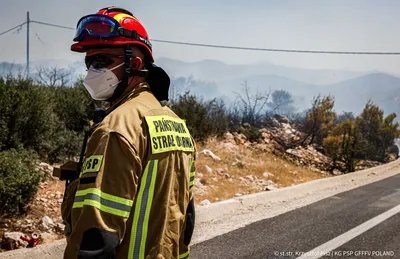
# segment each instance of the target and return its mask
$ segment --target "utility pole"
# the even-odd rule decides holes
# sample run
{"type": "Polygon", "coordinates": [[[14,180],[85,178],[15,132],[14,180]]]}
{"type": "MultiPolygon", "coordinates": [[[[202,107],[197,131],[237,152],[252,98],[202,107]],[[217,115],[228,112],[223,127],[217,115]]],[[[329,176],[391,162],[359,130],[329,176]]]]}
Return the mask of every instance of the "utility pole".
{"type": "Polygon", "coordinates": [[[29,41],[30,23],[29,10],[27,13],[27,54],[26,61],[27,77],[29,78],[30,71],[29,70],[29,41]]]}

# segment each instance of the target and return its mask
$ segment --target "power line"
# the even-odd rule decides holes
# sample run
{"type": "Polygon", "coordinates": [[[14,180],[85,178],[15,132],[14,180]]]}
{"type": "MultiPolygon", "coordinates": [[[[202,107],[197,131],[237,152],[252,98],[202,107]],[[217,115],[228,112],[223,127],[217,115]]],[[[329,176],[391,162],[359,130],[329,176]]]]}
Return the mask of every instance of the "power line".
{"type": "Polygon", "coordinates": [[[37,38],[43,45],[47,45],[40,37],[34,30],[34,32],[37,38]]]}
{"type": "Polygon", "coordinates": [[[44,25],[55,27],[60,28],[66,29],[75,30],[75,28],[64,26],[54,24],[42,22],[37,21],[33,20],[30,21],[30,22],[39,24],[44,25]]]}
{"type": "MultiPolygon", "coordinates": [[[[151,39],[151,41],[155,42],[171,44],[183,45],[192,46],[213,48],[228,49],[245,50],[252,51],[275,52],[295,53],[318,54],[329,54],[352,55],[400,55],[400,52],[384,52],[376,51],[378,52],[358,51],[336,51],[314,50],[285,49],[263,48],[249,47],[233,46],[212,44],[208,44],[187,42],[176,41],[156,39],[151,39]]],[[[48,26],[65,29],[74,30],[76,28],[66,26],[58,25],[54,24],[32,20],[30,22],[48,26]]],[[[0,36],[16,28],[25,24],[25,22],[7,31],[2,33],[0,36]]]]}
{"type": "MultiPolygon", "coordinates": [[[[204,47],[215,48],[227,49],[246,50],[253,51],[276,52],[297,53],[320,54],[329,54],[352,55],[400,55],[400,52],[377,52],[355,51],[334,51],[312,50],[295,50],[283,49],[263,48],[247,47],[233,46],[210,44],[196,43],[176,41],[165,40],[155,39],[151,39],[151,41],[156,42],[162,43],[183,45],[192,46],[204,47]]],[[[49,26],[73,30],[76,29],[72,27],[62,26],[54,24],[41,22],[37,21],[30,21],[32,22],[49,26]]]]}
{"type": "Polygon", "coordinates": [[[1,33],[0,32],[0,36],[1,36],[9,32],[22,26],[26,24],[28,22],[24,22],[24,23],[18,25],[10,29],[8,29],[8,30],[1,33]]]}
{"type": "Polygon", "coordinates": [[[245,50],[258,51],[280,52],[297,53],[303,53],[326,54],[340,54],[363,55],[400,55],[400,52],[372,52],[350,51],[333,51],[311,50],[296,50],[282,49],[260,48],[248,47],[232,46],[220,45],[206,44],[194,43],[174,41],[164,40],[152,39],[151,41],[164,43],[175,44],[195,46],[206,47],[216,48],[231,49],[245,50]]]}

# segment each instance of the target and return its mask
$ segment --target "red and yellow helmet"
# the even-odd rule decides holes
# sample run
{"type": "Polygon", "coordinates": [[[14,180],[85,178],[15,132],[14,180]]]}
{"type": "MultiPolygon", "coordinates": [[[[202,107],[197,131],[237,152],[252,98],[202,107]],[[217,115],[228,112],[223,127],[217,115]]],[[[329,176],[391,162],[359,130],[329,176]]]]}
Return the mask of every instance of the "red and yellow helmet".
{"type": "Polygon", "coordinates": [[[71,46],[71,50],[77,52],[86,52],[88,49],[103,46],[113,46],[136,45],[141,46],[152,63],[155,61],[152,54],[152,47],[146,30],[137,18],[127,10],[115,7],[108,7],[100,10],[95,14],[88,15],[81,18],[78,22],[76,32],[74,39],[75,43],[71,46]]]}

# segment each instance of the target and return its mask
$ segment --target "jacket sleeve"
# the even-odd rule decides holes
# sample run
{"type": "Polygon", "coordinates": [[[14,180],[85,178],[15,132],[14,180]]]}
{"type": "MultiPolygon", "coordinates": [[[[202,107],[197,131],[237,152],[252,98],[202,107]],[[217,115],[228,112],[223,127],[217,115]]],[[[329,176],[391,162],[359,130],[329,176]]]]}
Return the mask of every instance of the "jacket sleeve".
{"type": "Polygon", "coordinates": [[[126,232],[126,223],[132,209],[133,201],[136,195],[138,180],[142,171],[142,166],[134,148],[128,142],[124,137],[117,133],[104,130],[96,130],[89,140],[88,147],[82,169],[80,175],[79,185],[75,197],[72,212],[72,231],[67,244],[64,258],[114,258],[116,249],[124,237],[126,232]]]}
{"type": "MultiPolygon", "coordinates": [[[[188,203],[186,208],[185,219],[184,223],[183,230],[180,240],[179,253],[179,259],[185,259],[189,258],[190,250],[190,245],[194,230],[195,226],[195,210],[194,191],[193,191],[195,183],[196,165],[196,151],[190,160],[190,164],[188,172],[189,173],[188,182],[188,203]]],[[[193,142],[194,144],[194,139],[193,142]]]]}
{"type": "Polygon", "coordinates": [[[195,209],[194,194],[193,190],[195,182],[195,174],[196,172],[195,159],[193,159],[191,165],[190,169],[189,188],[189,202],[186,211],[186,221],[184,233],[184,244],[185,246],[189,246],[191,241],[194,229],[195,223],[195,209]]]}

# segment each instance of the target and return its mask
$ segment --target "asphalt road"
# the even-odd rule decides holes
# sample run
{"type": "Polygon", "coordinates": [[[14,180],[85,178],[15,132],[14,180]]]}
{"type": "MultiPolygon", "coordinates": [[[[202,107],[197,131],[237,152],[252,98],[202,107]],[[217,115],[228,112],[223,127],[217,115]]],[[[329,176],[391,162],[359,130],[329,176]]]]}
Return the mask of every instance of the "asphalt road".
{"type": "Polygon", "coordinates": [[[275,217],[256,222],[239,229],[192,246],[190,259],[227,258],[255,259],[268,258],[298,258],[302,255],[309,255],[301,258],[381,258],[400,259],[400,174],[392,177],[349,191],[330,197],[320,201],[275,217]],[[317,247],[324,247],[329,253],[323,256],[317,247]]]}

